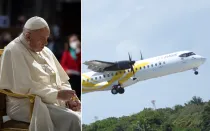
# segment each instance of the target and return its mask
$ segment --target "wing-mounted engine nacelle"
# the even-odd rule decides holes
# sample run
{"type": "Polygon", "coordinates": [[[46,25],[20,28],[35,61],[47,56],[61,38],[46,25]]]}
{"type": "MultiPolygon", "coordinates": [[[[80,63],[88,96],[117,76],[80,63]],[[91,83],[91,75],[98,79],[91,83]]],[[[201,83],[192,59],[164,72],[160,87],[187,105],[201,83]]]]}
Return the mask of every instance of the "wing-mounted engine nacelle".
{"type": "Polygon", "coordinates": [[[104,69],[104,71],[114,71],[121,70],[130,69],[133,64],[134,66],[135,61],[119,61],[117,62],[113,65],[104,69]]]}

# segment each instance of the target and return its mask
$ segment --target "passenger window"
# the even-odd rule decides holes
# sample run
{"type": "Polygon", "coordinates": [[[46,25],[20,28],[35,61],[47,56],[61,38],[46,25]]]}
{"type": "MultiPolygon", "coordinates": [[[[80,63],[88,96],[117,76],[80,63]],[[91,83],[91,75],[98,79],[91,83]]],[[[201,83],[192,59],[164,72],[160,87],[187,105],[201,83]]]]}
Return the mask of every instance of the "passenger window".
{"type": "Polygon", "coordinates": [[[111,75],[113,76],[113,72],[111,75]]]}
{"type": "Polygon", "coordinates": [[[97,77],[95,77],[95,80],[97,80],[97,77]]]}
{"type": "Polygon", "coordinates": [[[149,65],[146,66],[149,68],[149,65]]]}
{"type": "Polygon", "coordinates": [[[109,74],[107,74],[107,77],[109,77],[109,74]]]}
{"type": "Polygon", "coordinates": [[[153,67],[153,64],[151,64],[151,67],[153,67]]]}
{"type": "Polygon", "coordinates": [[[141,66],[140,69],[141,71],[141,66]]]}
{"type": "Polygon", "coordinates": [[[117,71],[116,74],[117,75],[118,75],[117,71]]]}
{"type": "Polygon", "coordinates": [[[101,76],[99,76],[99,79],[101,79],[101,76]]]}
{"type": "Polygon", "coordinates": [[[144,70],[146,68],[144,65],[144,70]]]}
{"type": "Polygon", "coordinates": [[[106,76],[107,75],[103,75],[105,79],[106,76]]]}
{"type": "Polygon", "coordinates": [[[157,63],[154,65],[157,66],[157,63]]]}
{"type": "Polygon", "coordinates": [[[161,65],[161,62],[158,64],[161,65]]]}
{"type": "Polygon", "coordinates": [[[165,64],[165,61],[162,63],[165,64]]]}

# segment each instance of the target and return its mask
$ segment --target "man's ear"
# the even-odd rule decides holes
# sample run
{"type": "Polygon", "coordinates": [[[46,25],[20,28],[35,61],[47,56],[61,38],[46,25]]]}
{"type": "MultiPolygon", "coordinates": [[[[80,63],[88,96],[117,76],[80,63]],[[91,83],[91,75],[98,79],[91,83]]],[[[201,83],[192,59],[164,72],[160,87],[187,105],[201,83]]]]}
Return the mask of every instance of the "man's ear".
{"type": "Polygon", "coordinates": [[[25,33],[25,37],[27,41],[30,41],[31,39],[30,33],[26,32],[28,33],[25,33]]]}

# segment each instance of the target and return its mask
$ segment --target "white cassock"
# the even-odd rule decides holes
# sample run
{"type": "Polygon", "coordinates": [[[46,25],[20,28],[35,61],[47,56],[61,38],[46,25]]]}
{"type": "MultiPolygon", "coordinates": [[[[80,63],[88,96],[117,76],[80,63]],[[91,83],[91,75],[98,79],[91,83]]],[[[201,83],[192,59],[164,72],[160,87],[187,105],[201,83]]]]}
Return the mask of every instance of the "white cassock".
{"type": "Polygon", "coordinates": [[[31,122],[29,119],[30,106],[29,99],[19,99],[15,98],[7,97],[7,113],[10,118],[19,121],[30,122],[30,130],[33,131],[81,131],[81,118],[80,113],[70,110],[65,107],[65,102],[56,99],[58,91],[62,89],[72,89],[68,81],[69,78],[57,60],[54,55],[49,49],[45,47],[41,52],[37,53],[30,51],[28,47],[27,43],[22,34],[11,42],[5,49],[1,59],[0,78],[0,89],[8,89],[15,93],[24,94],[33,94],[37,95],[35,102],[31,122]]]}

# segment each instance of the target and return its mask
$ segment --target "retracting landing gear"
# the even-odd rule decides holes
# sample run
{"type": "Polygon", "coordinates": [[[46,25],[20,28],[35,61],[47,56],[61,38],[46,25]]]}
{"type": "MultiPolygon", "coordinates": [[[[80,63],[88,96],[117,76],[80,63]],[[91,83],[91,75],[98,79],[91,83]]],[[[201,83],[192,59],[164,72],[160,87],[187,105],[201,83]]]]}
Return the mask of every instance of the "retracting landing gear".
{"type": "Polygon", "coordinates": [[[114,85],[112,88],[111,93],[115,95],[115,94],[120,93],[118,94],[123,94],[125,92],[124,88],[119,85],[114,85]]]}
{"type": "Polygon", "coordinates": [[[198,71],[195,71],[194,74],[197,75],[198,75],[198,71]]]}
{"type": "Polygon", "coordinates": [[[138,78],[133,77],[132,76],[132,80],[134,81],[138,78]]]}
{"type": "Polygon", "coordinates": [[[198,70],[197,72],[198,68],[194,68],[193,71],[194,69],[194,74],[197,75],[198,75],[198,70]]]}
{"type": "Polygon", "coordinates": [[[125,91],[125,89],[121,87],[119,88],[118,89],[119,94],[123,94],[125,91]]]}
{"type": "Polygon", "coordinates": [[[117,88],[113,86],[112,91],[111,89],[111,93],[115,95],[116,94],[118,93],[117,88]]]}

